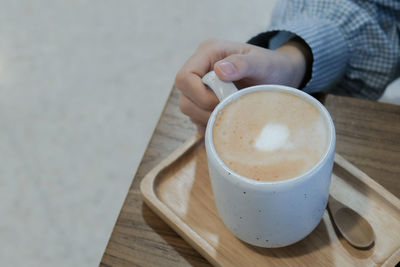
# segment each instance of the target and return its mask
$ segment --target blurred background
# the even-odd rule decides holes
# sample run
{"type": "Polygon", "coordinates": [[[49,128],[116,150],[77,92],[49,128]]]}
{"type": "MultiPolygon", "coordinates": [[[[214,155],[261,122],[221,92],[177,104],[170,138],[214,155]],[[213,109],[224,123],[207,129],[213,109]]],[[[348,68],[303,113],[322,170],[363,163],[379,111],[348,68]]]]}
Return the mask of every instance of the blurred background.
{"type": "Polygon", "coordinates": [[[211,1],[175,0],[170,1],[104,0],[47,0],[29,1],[0,0],[0,231],[0,266],[97,266],[99,262],[137,167],[169,94],[177,70],[194,51],[203,39],[216,38],[244,41],[267,27],[274,1],[256,0],[211,1]]]}
{"type": "MultiPolygon", "coordinates": [[[[170,1],[104,0],[51,0],[29,1],[0,0],[0,249],[0,266],[94,266],[98,265],[131,182],[170,91],[176,72],[203,39],[217,38],[244,42],[267,27],[274,1],[259,0],[203,1],[174,0],[170,1]]],[[[384,101],[400,101],[399,90],[392,90],[385,96],[384,101]]]]}

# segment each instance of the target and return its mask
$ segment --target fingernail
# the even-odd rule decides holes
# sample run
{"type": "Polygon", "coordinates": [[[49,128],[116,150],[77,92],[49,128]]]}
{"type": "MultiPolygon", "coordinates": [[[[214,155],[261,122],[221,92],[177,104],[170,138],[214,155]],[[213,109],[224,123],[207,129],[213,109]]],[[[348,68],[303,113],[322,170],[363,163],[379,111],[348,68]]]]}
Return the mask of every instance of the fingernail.
{"type": "Polygon", "coordinates": [[[234,65],[230,62],[226,61],[219,61],[221,62],[217,62],[216,64],[221,72],[225,75],[229,76],[232,75],[236,73],[236,69],[234,65]]]}

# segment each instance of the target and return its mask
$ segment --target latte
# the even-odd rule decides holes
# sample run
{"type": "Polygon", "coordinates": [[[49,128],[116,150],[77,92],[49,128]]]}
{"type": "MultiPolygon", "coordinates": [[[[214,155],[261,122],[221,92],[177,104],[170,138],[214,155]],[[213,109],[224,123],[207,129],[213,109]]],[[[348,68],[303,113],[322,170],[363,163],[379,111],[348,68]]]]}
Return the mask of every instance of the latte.
{"type": "Polygon", "coordinates": [[[239,99],[227,104],[217,116],[213,128],[213,143],[219,157],[233,171],[245,177],[260,181],[278,181],[296,177],[306,172],[316,165],[327,150],[329,139],[329,131],[328,124],[317,107],[299,96],[285,92],[273,91],[257,91],[243,95],[239,99]]]}

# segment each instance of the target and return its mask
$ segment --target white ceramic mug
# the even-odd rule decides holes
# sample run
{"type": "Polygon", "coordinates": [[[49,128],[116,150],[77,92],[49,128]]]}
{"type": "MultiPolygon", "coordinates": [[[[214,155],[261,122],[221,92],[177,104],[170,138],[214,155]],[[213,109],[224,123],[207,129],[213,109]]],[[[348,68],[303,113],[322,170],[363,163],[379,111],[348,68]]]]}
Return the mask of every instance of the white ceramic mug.
{"type": "Polygon", "coordinates": [[[295,243],[310,234],[320,221],[325,210],[328,199],[333,164],[336,139],[334,124],[327,110],[321,103],[311,96],[297,89],[279,85],[261,85],[251,87],[238,91],[233,84],[220,81],[213,71],[202,79],[216,94],[221,101],[211,114],[207,126],[205,137],[205,141],[209,171],[214,197],[218,212],[224,223],[234,235],[243,241],[256,246],[265,247],[282,247],[295,243]],[[258,181],[244,177],[234,172],[225,165],[216,152],[213,142],[213,127],[217,114],[230,102],[235,100],[248,93],[262,90],[283,91],[300,97],[317,107],[328,123],[328,131],[329,135],[328,148],[318,163],[307,172],[297,177],[280,181],[258,181]]]}

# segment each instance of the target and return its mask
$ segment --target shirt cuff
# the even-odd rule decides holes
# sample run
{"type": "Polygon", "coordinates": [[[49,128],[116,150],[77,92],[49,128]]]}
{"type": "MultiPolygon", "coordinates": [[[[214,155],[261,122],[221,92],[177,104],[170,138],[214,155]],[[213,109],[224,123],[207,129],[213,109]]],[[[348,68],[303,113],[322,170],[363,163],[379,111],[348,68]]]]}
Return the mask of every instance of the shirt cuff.
{"type": "MultiPolygon", "coordinates": [[[[331,22],[318,19],[295,19],[287,23],[280,25],[276,25],[269,27],[266,33],[274,32],[275,34],[282,31],[297,35],[304,40],[311,49],[313,56],[313,60],[311,78],[305,86],[303,90],[309,93],[319,92],[323,90],[327,90],[337,82],[342,76],[347,65],[348,53],[348,48],[344,36],[336,26],[331,22]]],[[[271,39],[269,43],[271,45],[271,39]]]]}

